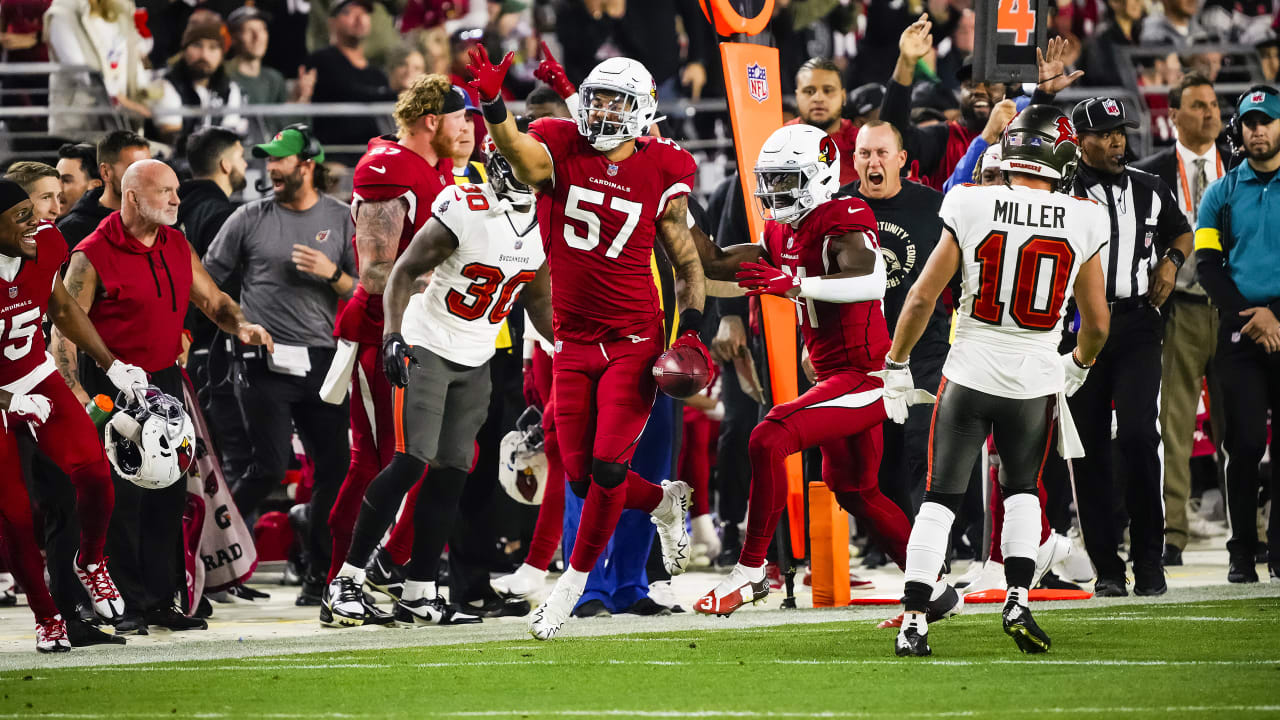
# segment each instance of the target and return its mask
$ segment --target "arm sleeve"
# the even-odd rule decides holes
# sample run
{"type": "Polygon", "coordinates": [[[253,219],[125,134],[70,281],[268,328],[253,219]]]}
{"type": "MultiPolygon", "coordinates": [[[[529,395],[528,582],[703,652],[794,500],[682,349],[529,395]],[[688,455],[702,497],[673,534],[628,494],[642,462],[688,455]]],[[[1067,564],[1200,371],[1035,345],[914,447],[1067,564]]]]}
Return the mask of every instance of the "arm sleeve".
{"type": "Polygon", "coordinates": [[[845,278],[808,277],[801,280],[800,296],[816,300],[835,303],[851,303],[882,299],[886,291],[887,275],[883,255],[877,251],[872,272],[867,275],[845,278]]]}
{"type": "Polygon", "coordinates": [[[247,206],[243,206],[235,210],[219,230],[205,254],[202,263],[216,284],[220,286],[234,273],[240,264],[244,232],[248,225],[247,206]]]}
{"type": "Polygon", "coordinates": [[[910,121],[911,99],[911,88],[900,84],[890,79],[886,87],[886,91],[881,110],[881,119],[891,124],[902,134],[908,154],[908,166],[913,160],[918,162],[920,174],[928,177],[938,165],[943,156],[949,131],[948,126],[944,123],[924,128],[917,128],[910,121]]]}
{"type": "Polygon", "coordinates": [[[989,146],[979,134],[970,144],[968,149],[951,175],[944,183],[943,188],[944,192],[950,191],[952,187],[961,184],[972,183],[976,175],[975,171],[989,146]]]}
{"type": "Polygon", "coordinates": [[[1226,183],[1224,177],[1211,185],[1202,200],[1198,213],[1198,228],[1195,233],[1196,267],[1198,280],[1214,303],[1226,314],[1236,313],[1250,306],[1231,278],[1226,266],[1227,257],[1223,249],[1219,216],[1225,204],[1226,183]]]}

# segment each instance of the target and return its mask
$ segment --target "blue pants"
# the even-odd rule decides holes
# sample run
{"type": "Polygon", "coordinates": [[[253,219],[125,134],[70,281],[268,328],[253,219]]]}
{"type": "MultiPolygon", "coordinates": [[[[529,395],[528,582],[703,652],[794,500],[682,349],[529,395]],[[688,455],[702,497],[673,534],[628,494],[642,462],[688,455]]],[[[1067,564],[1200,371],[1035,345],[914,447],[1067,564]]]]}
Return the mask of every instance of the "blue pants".
{"type": "MultiPolygon", "coordinates": [[[[611,612],[620,613],[648,595],[647,562],[655,535],[655,528],[648,514],[638,510],[624,510],[606,550],[590,573],[579,605],[592,600],[600,600],[611,612]]],[[[631,464],[632,470],[651,482],[658,483],[669,478],[672,458],[675,403],[670,397],[658,392],[649,419],[641,436],[631,464]]],[[[564,516],[563,553],[566,558],[571,555],[584,501],[568,491],[565,495],[566,508],[564,516]]]]}

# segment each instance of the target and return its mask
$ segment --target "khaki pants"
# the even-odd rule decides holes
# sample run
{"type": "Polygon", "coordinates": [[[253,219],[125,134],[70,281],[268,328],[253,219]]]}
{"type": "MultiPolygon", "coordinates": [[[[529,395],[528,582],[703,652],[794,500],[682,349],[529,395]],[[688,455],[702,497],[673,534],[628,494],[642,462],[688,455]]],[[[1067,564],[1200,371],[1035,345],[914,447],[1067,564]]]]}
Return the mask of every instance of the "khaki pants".
{"type": "MultiPolygon", "coordinates": [[[[1201,383],[1215,354],[1219,322],[1217,308],[1188,294],[1174,293],[1168,300],[1174,307],[1165,327],[1160,416],[1164,454],[1165,539],[1167,544],[1182,549],[1187,545],[1188,523],[1186,508],[1191,489],[1190,463],[1201,383]]],[[[1221,443],[1220,405],[1214,398],[1215,381],[1211,379],[1211,403],[1214,444],[1221,443]]]]}

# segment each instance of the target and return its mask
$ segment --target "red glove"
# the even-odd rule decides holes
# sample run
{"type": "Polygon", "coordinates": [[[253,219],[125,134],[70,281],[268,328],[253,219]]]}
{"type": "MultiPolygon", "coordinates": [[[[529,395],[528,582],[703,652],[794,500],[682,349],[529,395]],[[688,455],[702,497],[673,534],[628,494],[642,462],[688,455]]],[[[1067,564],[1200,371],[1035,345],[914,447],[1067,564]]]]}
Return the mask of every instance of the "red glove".
{"type": "Polygon", "coordinates": [[[499,97],[507,73],[513,61],[514,53],[510,51],[497,66],[493,65],[483,45],[477,45],[468,51],[471,63],[467,65],[467,69],[475,80],[466,84],[478,92],[483,102],[490,102],[499,97]]]}
{"type": "Polygon", "coordinates": [[[563,99],[567,99],[578,91],[569,80],[563,67],[551,53],[544,42],[539,42],[540,55],[543,59],[534,71],[534,77],[549,86],[563,99]]]}
{"type": "Polygon", "coordinates": [[[696,330],[691,329],[686,331],[678,337],[676,341],[672,343],[672,349],[681,346],[685,346],[693,348],[701,354],[709,370],[714,372],[715,365],[712,360],[709,352],[701,340],[696,330]]]}
{"type": "Polygon", "coordinates": [[[523,396],[527,406],[543,409],[544,403],[538,391],[533,368],[533,363],[530,361],[525,361],[523,365],[523,396]]]}
{"type": "Polygon", "coordinates": [[[764,261],[758,263],[752,262],[743,262],[735,276],[736,281],[740,287],[747,289],[746,296],[755,296],[767,294],[790,298],[797,296],[801,281],[799,277],[788,274],[764,261]]]}

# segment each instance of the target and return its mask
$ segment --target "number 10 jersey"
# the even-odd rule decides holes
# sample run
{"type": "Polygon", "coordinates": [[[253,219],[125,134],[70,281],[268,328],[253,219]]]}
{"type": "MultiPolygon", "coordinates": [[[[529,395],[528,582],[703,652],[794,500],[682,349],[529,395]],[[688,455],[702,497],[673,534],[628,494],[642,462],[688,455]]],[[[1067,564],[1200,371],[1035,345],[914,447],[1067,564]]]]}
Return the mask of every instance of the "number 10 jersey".
{"type": "Polygon", "coordinates": [[[962,288],[954,344],[942,372],[949,380],[986,393],[1009,398],[1035,398],[1059,392],[1064,382],[1058,351],[1062,318],[1080,268],[1109,242],[1109,218],[1102,205],[1063,194],[1018,186],[962,186],[954,188],[945,197],[939,213],[945,227],[954,235],[960,247],[962,288]]]}
{"type": "Polygon", "coordinates": [[[670,140],[645,136],[637,139],[634,154],[615,163],[591,146],[570,119],[544,118],[532,123],[529,134],[545,146],[553,164],[553,178],[538,193],[538,218],[551,272],[555,339],[584,343],[595,343],[644,333],[662,318],[661,306],[651,267],[657,224],[670,200],[691,192],[697,165],[690,154],[670,140]]]}

